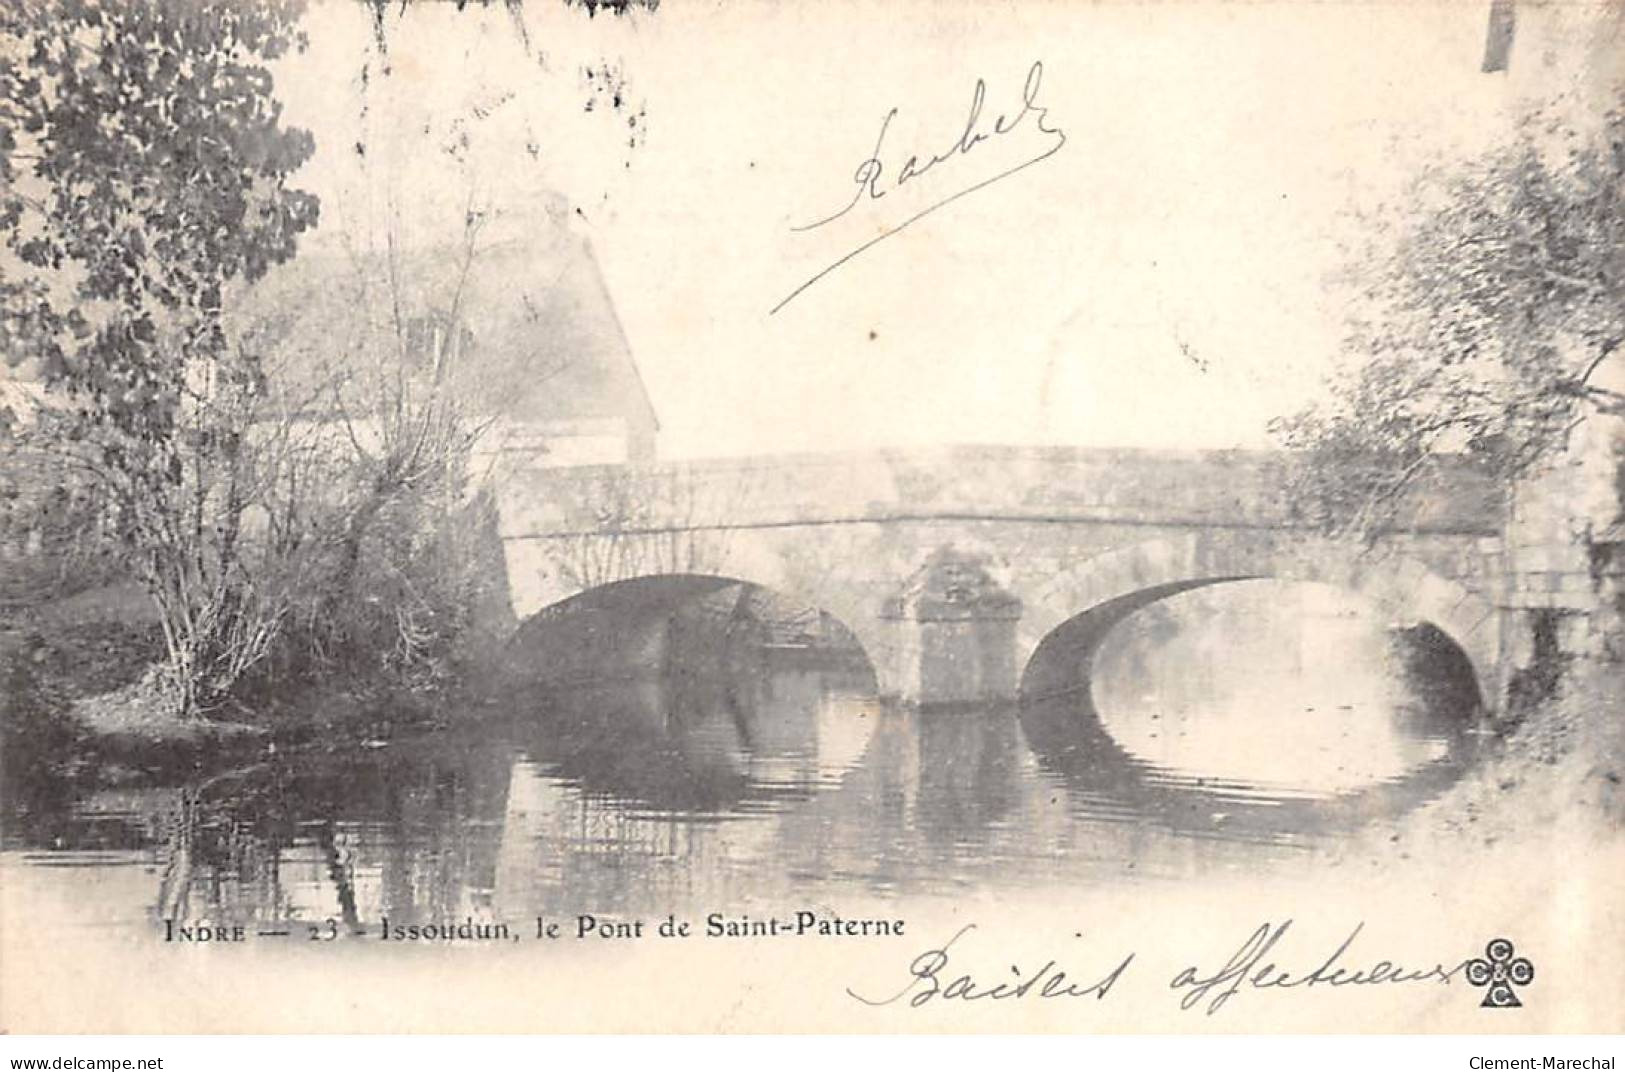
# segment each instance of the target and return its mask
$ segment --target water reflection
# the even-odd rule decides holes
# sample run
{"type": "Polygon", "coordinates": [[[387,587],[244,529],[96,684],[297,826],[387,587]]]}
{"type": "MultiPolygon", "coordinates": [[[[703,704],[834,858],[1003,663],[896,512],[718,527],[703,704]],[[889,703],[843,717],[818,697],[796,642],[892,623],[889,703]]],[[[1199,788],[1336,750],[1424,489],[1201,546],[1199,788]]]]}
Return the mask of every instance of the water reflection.
{"type": "Polygon", "coordinates": [[[1072,688],[1021,706],[919,711],[880,705],[864,661],[766,649],[711,662],[708,672],[623,675],[572,688],[513,690],[499,720],[450,716],[460,729],[387,744],[305,750],[189,786],[108,791],[6,814],[3,865],[58,884],[98,921],[206,918],[275,926],[331,919],[340,927],[375,933],[378,921],[526,920],[535,915],[717,909],[790,897],[831,904],[850,894],[901,895],[1026,884],[1104,883],[1259,867],[1439,793],[1465,767],[1475,746],[1461,688],[1417,689],[1438,638],[1390,636],[1385,623],[1274,605],[1283,622],[1259,625],[1261,610],[1181,597],[1125,619],[1107,636],[1072,688]]]}
{"type": "Polygon", "coordinates": [[[606,797],[638,809],[704,815],[801,801],[850,766],[862,754],[873,725],[869,705],[873,690],[864,664],[829,672],[782,666],[775,670],[762,663],[741,672],[703,676],[677,674],[617,681],[543,694],[529,715],[509,727],[514,739],[535,762],[588,794],[606,797]]]}
{"type": "Polygon", "coordinates": [[[1443,791],[1469,764],[1484,737],[1475,731],[1476,693],[1464,655],[1413,628],[1394,628],[1358,598],[1318,585],[1249,581],[1184,592],[1133,610],[1104,633],[1080,633],[1073,686],[1049,692],[1023,708],[1023,725],[1045,764],[1086,800],[1127,805],[1156,821],[1197,836],[1291,838],[1347,831],[1377,816],[1396,814],[1443,791]]]}

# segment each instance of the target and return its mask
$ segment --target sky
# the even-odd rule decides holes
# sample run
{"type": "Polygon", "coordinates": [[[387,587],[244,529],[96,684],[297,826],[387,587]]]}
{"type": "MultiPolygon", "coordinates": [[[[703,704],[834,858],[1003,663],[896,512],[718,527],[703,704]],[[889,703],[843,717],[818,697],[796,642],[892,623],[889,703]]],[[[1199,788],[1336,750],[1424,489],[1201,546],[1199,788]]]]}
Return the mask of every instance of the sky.
{"type": "Polygon", "coordinates": [[[1510,75],[1481,73],[1487,3],[937,3],[664,4],[654,13],[592,18],[559,4],[527,6],[522,35],[506,10],[425,5],[390,14],[383,57],[363,6],[313,0],[308,51],[276,67],[287,122],[313,131],[318,151],[296,180],[323,197],[322,238],[380,234],[390,218],[413,243],[450,240],[470,203],[491,214],[496,232],[545,242],[566,226],[592,242],[661,422],[660,453],[672,457],[959,443],[1212,448],[1268,446],[1267,422],[1317,396],[1337,354],[1346,299],[1335,280],[1360,232],[1355,217],[1401,195],[1415,169],[1466,154],[1505,134],[1520,99],[1571,80],[1576,60],[1541,24],[1551,11],[1525,6],[1510,75]],[[960,151],[979,78],[982,140],[960,151]],[[881,165],[862,185],[854,176],[872,155],[881,165]]]}

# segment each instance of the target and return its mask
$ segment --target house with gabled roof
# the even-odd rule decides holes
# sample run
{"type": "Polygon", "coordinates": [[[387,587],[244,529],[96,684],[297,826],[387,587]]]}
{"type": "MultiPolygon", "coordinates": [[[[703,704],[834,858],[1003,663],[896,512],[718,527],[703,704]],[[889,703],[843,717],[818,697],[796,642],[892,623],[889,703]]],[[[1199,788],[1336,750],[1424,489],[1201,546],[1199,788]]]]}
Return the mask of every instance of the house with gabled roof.
{"type": "MultiPolygon", "coordinates": [[[[485,458],[510,456],[528,468],[648,462],[654,458],[658,419],[590,243],[584,236],[558,230],[538,239],[515,234],[494,242],[365,253],[313,243],[249,292],[242,324],[246,333],[264,332],[268,372],[281,378],[295,397],[303,380],[310,418],[323,419],[339,397],[319,385],[337,374],[362,387],[382,376],[402,375],[456,391],[473,414],[489,425],[477,450],[485,458]]],[[[352,408],[368,404],[365,392],[350,391],[352,408]]]]}

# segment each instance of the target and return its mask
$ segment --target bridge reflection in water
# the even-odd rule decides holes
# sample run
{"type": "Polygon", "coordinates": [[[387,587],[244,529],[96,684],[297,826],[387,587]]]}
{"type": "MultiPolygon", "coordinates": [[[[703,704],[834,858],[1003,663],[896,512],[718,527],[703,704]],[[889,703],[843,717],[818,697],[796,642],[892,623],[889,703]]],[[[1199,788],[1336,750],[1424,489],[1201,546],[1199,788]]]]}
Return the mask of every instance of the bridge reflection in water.
{"type": "MultiPolygon", "coordinates": [[[[197,786],[97,794],[7,819],[6,867],[72,863],[109,872],[114,880],[74,887],[91,918],[329,919],[359,930],[391,921],[525,920],[536,914],[646,912],[733,905],[784,896],[901,895],[1034,883],[1100,883],[1266,866],[1435,796],[1473,760],[1475,693],[1434,637],[1400,633],[1325,594],[1260,581],[1189,593],[1126,614],[1072,669],[1072,685],[1013,705],[906,708],[880,704],[865,659],[824,622],[826,644],[787,644],[770,630],[702,625],[674,638],[683,660],[547,687],[521,682],[498,695],[502,719],[378,747],[298,754],[197,786]],[[716,647],[708,661],[684,647],[706,639],[716,647]]],[[[739,592],[696,596],[736,608],[739,592]]]]}

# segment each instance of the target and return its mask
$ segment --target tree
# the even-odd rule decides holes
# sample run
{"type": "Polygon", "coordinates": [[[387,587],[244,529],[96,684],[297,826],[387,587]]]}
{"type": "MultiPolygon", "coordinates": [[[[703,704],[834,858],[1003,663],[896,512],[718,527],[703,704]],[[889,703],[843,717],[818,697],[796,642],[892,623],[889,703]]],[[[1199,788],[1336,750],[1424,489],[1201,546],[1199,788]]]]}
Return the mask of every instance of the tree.
{"type": "MultiPolygon", "coordinates": [[[[230,337],[224,317],[234,281],[252,281],[294,253],[297,236],[317,221],[316,198],[289,187],[286,180],[314,149],[309,133],[283,127],[266,63],[303,46],[297,0],[23,0],[0,8],[0,220],[5,239],[0,278],[0,354],[44,381],[60,401],[40,427],[106,497],[124,548],[161,610],[174,703],[189,714],[206,708],[265,650],[277,616],[276,539],[246,539],[245,524],[300,456],[286,423],[266,431],[267,377],[256,349],[230,337]]],[[[272,515],[259,526],[275,534],[278,518],[272,515]]]]}
{"type": "Polygon", "coordinates": [[[447,274],[425,271],[426,256],[404,264],[391,231],[381,259],[351,249],[348,278],[320,280],[348,323],[346,345],[327,341],[313,370],[335,439],[331,453],[338,479],[325,505],[331,546],[296,639],[308,643],[319,662],[373,653],[407,678],[439,671],[445,651],[460,631],[475,599],[477,561],[471,550],[480,506],[470,494],[470,458],[476,443],[501,410],[478,402],[475,334],[468,323],[465,302],[485,218],[471,197],[463,215],[463,232],[447,274]],[[416,275],[417,289],[407,285],[407,274],[416,275]]]}
{"type": "Polygon", "coordinates": [[[1625,396],[1597,383],[1597,374],[1625,342],[1625,110],[1613,110],[1594,124],[1578,128],[1549,108],[1527,116],[1509,142],[1463,164],[1432,167],[1413,183],[1403,204],[1369,219],[1371,242],[1350,258],[1356,294],[1346,344],[1351,367],[1334,386],[1332,401],[1276,423],[1274,429],[1288,445],[1308,452],[1297,497],[1315,521],[1331,529],[1374,536],[1443,453],[1465,453],[1505,484],[1523,478],[1562,450],[1577,422],[1592,414],[1625,412],[1625,396]]]}

